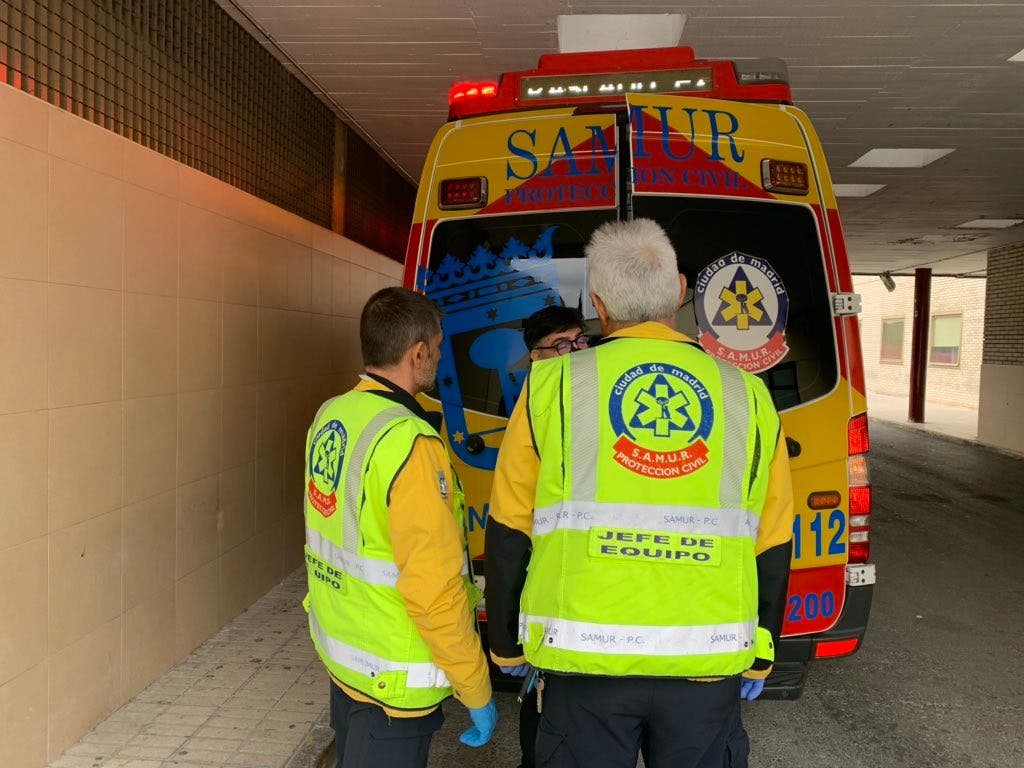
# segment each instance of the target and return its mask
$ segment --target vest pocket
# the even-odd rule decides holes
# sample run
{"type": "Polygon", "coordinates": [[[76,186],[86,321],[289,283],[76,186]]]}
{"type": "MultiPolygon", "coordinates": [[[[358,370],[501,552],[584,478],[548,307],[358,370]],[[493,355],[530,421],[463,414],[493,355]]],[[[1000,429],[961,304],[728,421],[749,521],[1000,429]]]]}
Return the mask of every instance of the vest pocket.
{"type": "Polygon", "coordinates": [[[387,701],[401,698],[405,695],[407,675],[406,671],[394,670],[379,672],[371,679],[372,697],[382,701],[387,701]]]}
{"type": "Polygon", "coordinates": [[[524,650],[533,652],[540,648],[545,642],[545,625],[540,622],[529,622],[527,625],[527,634],[522,643],[524,650]]]}

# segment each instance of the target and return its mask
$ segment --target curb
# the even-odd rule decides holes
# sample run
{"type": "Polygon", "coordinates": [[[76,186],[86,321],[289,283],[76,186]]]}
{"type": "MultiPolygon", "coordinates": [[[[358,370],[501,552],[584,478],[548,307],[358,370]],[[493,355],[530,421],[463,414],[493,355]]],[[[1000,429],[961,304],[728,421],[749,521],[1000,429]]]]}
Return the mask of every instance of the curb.
{"type": "Polygon", "coordinates": [[[319,723],[312,728],[286,765],[286,768],[334,768],[336,761],[334,745],[334,731],[330,726],[319,723]]]}

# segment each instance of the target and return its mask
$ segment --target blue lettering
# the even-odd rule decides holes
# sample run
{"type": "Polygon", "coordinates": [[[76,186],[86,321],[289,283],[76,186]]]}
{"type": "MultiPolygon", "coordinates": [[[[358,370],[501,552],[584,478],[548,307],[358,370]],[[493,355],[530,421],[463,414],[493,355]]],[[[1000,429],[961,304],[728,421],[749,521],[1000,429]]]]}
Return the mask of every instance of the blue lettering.
{"type": "Polygon", "coordinates": [[[643,118],[644,114],[643,107],[636,105],[630,108],[630,119],[633,135],[635,139],[635,145],[633,149],[633,158],[650,157],[650,153],[644,150],[644,145],[643,118]]]}
{"type": "Polygon", "coordinates": [[[661,141],[663,151],[669,158],[680,161],[689,159],[693,154],[695,150],[695,130],[693,116],[697,110],[690,108],[683,108],[682,111],[686,113],[688,117],[690,125],[690,147],[687,154],[680,156],[674,154],[671,150],[670,129],[668,117],[668,112],[671,107],[656,107],[660,115],[660,119],[662,127],[662,136],[661,141]]]}
{"type": "Polygon", "coordinates": [[[565,127],[561,127],[557,134],[550,154],[547,168],[539,175],[549,177],[553,175],[552,165],[559,159],[564,159],[568,161],[570,170],[567,175],[572,176],[580,175],[565,127]],[[560,156],[558,153],[560,143],[564,150],[560,156]]]}
{"type": "Polygon", "coordinates": [[[482,508],[482,512],[477,512],[476,508],[472,506],[468,506],[469,520],[469,530],[474,531],[478,526],[481,530],[485,528],[489,512],[489,503],[485,503],[482,508]]]}
{"type": "Polygon", "coordinates": [[[615,152],[609,146],[603,129],[599,126],[588,126],[592,136],[591,141],[591,151],[593,155],[593,160],[590,175],[600,174],[601,171],[598,166],[598,145],[600,145],[600,153],[605,162],[605,172],[611,172],[614,166],[615,152]]]}
{"type": "Polygon", "coordinates": [[[506,170],[506,180],[513,179],[525,180],[530,178],[537,172],[538,164],[536,155],[529,149],[515,145],[513,140],[519,133],[529,138],[529,145],[531,148],[536,146],[536,131],[528,131],[521,129],[513,132],[509,135],[507,142],[507,148],[510,153],[531,163],[531,170],[524,175],[520,175],[513,170],[511,161],[507,161],[506,170]]]}
{"type": "Polygon", "coordinates": [[[712,154],[709,159],[720,162],[724,159],[719,152],[719,139],[724,137],[729,141],[732,158],[734,162],[742,162],[746,152],[738,150],[733,135],[740,128],[737,118],[731,113],[718,110],[705,110],[710,122],[712,154]],[[728,130],[722,130],[717,119],[720,114],[728,118],[730,126],[728,130]]]}

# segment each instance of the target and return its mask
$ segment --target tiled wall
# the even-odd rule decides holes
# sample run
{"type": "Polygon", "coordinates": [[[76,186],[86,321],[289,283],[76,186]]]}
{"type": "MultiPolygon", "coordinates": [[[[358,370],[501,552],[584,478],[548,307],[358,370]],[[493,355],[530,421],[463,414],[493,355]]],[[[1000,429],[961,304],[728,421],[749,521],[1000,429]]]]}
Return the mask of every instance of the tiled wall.
{"type": "Polygon", "coordinates": [[[0,766],[40,767],[155,678],[302,562],[301,492],[304,431],[319,402],[351,385],[361,365],[357,339],[358,313],[370,292],[400,280],[400,264],[5,85],[0,85],[0,613],[0,766]]]}
{"type": "MultiPolygon", "coordinates": [[[[876,275],[854,277],[854,290],[862,296],[861,334],[866,386],[870,392],[889,395],[908,396],[913,315],[914,277],[894,277],[897,289],[890,294],[876,275]],[[882,325],[883,319],[902,319],[904,323],[903,356],[901,362],[880,361],[882,325]]],[[[986,280],[973,278],[932,277],[930,315],[962,314],[961,358],[959,366],[927,365],[926,401],[937,404],[978,409],[985,315],[986,280]]]]}

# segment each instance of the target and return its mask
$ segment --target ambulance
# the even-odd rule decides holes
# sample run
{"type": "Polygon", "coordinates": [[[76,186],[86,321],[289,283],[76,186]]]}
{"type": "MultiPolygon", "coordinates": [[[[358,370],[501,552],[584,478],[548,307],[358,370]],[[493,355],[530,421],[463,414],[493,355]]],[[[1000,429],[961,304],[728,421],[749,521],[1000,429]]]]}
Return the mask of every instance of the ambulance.
{"type": "Polygon", "coordinates": [[[423,399],[426,407],[444,412],[444,434],[466,491],[471,553],[479,582],[492,474],[505,425],[529,370],[529,357],[521,335],[522,320],[542,307],[559,304],[581,308],[591,332],[598,330],[587,288],[584,248],[592,232],[604,222],[645,217],[659,222],[672,241],[689,288],[676,325],[709,353],[762,377],[780,413],[788,443],[796,508],[791,575],[782,638],[766,693],[778,697],[799,697],[810,661],[854,654],[865,636],[875,575],[870,555],[871,493],[868,470],[868,424],[858,325],[859,297],[854,294],[838,211],[822,147],[808,117],[793,105],[783,61],[697,59],[689,47],[662,49],[543,55],[536,69],[504,74],[498,82],[460,83],[451,89],[449,118],[432,141],[419,186],[405,267],[405,285],[423,292],[442,309],[444,339],[436,389],[423,399]]]}

